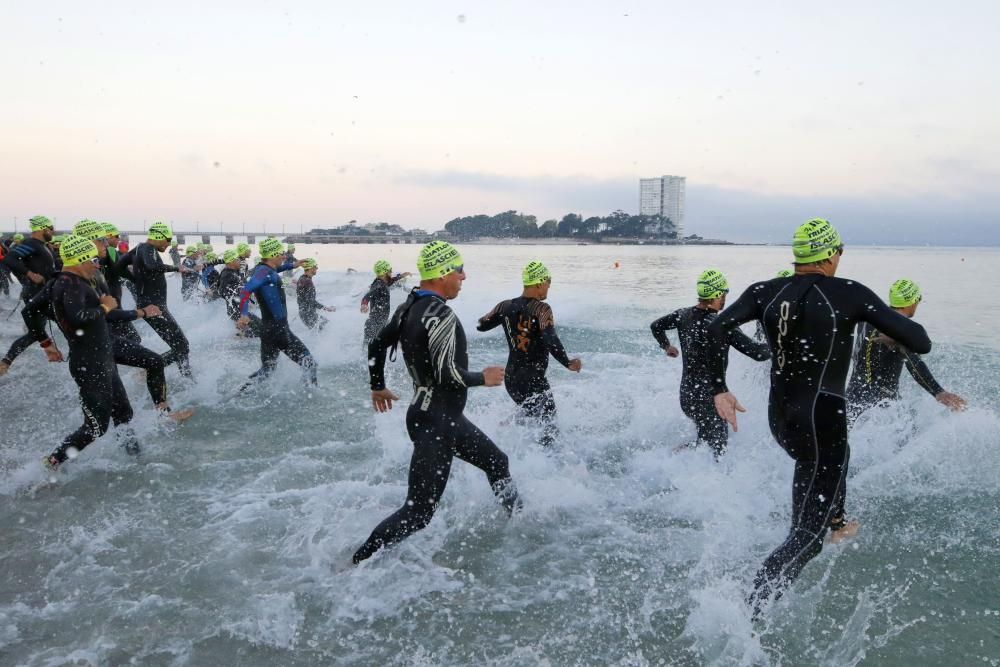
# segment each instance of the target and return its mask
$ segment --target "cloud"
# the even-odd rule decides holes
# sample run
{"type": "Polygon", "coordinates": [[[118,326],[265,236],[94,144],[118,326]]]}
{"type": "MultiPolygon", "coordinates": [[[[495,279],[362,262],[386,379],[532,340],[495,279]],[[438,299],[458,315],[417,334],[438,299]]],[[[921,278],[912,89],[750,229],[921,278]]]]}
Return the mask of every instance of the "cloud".
{"type": "MultiPolygon", "coordinates": [[[[905,194],[805,195],[767,194],[688,182],[686,196],[686,232],[744,242],[786,242],[796,225],[812,217],[824,217],[834,222],[847,242],[857,244],[900,245],[1000,245],[1000,237],[993,232],[1000,222],[1000,195],[977,189],[945,195],[930,192],[920,195],[905,194]]],[[[518,208],[517,202],[526,203],[520,209],[544,219],[574,212],[585,215],[605,215],[616,209],[638,212],[638,178],[601,179],[585,176],[552,176],[526,177],[457,170],[400,172],[393,178],[397,184],[436,190],[473,191],[509,196],[512,208],[518,208]]],[[[498,211],[467,211],[465,215],[498,211]]]]}

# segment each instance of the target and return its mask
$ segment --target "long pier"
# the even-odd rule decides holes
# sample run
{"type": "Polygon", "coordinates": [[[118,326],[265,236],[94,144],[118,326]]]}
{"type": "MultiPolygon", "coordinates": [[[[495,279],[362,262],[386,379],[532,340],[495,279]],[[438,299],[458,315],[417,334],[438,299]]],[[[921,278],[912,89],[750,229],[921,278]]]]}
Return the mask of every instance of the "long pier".
{"type": "MultiPolygon", "coordinates": [[[[181,245],[187,244],[190,237],[193,242],[210,243],[212,238],[224,238],[225,244],[230,245],[245,241],[251,245],[264,238],[274,236],[286,243],[306,244],[425,244],[438,237],[428,235],[387,236],[383,235],[352,235],[284,234],[263,232],[243,233],[188,231],[173,231],[173,238],[181,245]]],[[[148,230],[120,230],[130,237],[145,238],[148,230]]]]}

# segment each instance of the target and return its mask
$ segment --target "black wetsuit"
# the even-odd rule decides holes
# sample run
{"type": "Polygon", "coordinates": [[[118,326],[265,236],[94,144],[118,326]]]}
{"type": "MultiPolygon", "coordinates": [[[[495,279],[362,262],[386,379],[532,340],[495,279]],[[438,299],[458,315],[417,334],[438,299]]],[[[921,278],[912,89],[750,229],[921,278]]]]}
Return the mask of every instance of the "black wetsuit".
{"type": "Polygon", "coordinates": [[[319,315],[318,311],[326,307],[317,301],[316,296],[316,289],[311,277],[303,274],[296,282],[296,290],[298,309],[299,314],[302,321],[308,328],[312,329],[318,327],[321,331],[328,320],[324,317],[319,315]]]}
{"type": "MultiPolygon", "coordinates": [[[[739,325],[755,319],[762,321],[773,356],[768,416],[771,431],[780,446],[795,460],[792,494],[791,529],[785,541],[767,557],[755,578],[755,590],[749,599],[756,614],[762,602],[794,580],[808,561],[820,553],[828,526],[842,522],[850,451],[847,436],[845,386],[852,350],[854,328],[858,322],[867,321],[916,352],[927,353],[932,344],[921,326],[892,310],[868,288],[857,282],[811,274],[803,274],[788,278],[778,278],[752,285],[733,304],[719,315],[708,329],[718,342],[721,353],[725,336],[739,325]]],[[[725,392],[725,354],[717,354],[712,364],[713,394],[725,392]]]]}
{"type": "Polygon", "coordinates": [[[196,268],[198,264],[198,260],[190,257],[187,257],[179,264],[190,271],[181,274],[181,286],[182,298],[189,301],[198,291],[198,287],[200,283],[200,275],[196,268]]]}
{"type": "Polygon", "coordinates": [[[485,332],[502,325],[509,348],[508,360],[505,369],[505,387],[509,395],[521,409],[523,414],[541,424],[543,429],[540,441],[543,446],[551,446],[558,435],[554,397],[546,377],[549,354],[568,369],[570,360],[556,332],[553,313],[549,305],[537,299],[522,296],[497,304],[492,311],[480,319],[476,329],[485,332]]]}
{"type": "Polygon", "coordinates": [[[483,373],[469,371],[465,333],[459,321],[444,299],[433,293],[414,289],[369,346],[369,369],[372,391],[385,389],[384,369],[386,352],[401,343],[405,363],[414,383],[415,393],[406,415],[407,431],[414,445],[409,472],[407,497],[401,508],[380,523],[353,556],[355,564],[368,558],[381,548],[396,543],[429,524],[444,492],[455,456],[483,470],[494,492],[509,512],[519,504],[516,488],[511,480],[507,456],[463,414],[469,387],[484,385],[483,373]]]}
{"type": "MultiPolygon", "coordinates": [[[[681,357],[683,366],[679,397],[682,410],[687,417],[696,423],[698,441],[708,443],[718,459],[724,454],[728,443],[728,424],[716,413],[710,366],[717,352],[714,348],[714,339],[708,334],[708,327],[718,314],[714,311],[695,307],[681,308],[651,323],[651,332],[663,350],[671,346],[666,330],[677,329],[682,353],[681,357]]],[[[728,333],[727,348],[732,347],[743,354],[757,361],[764,361],[771,358],[767,343],[756,343],[737,328],[728,333]]],[[[725,357],[728,365],[728,348],[725,357]]]]}
{"type": "Polygon", "coordinates": [[[317,381],[317,370],[315,361],[308,349],[291,330],[288,323],[285,293],[279,273],[293,269],[293,263],[287,263],[275,269],[261,262],[254,270],[253,274],[241,292],[240,310],[242,314],[248,314],[250,295],[255,295],[261,311],[260,337],[261,341],[261,368],[250,376],[250,380],[241,387],[240,391],[244,391],[256,383],[269,377],[276,368],[279,355],[283,353],[302,367],[307,383],[315,385],[317,381]]]}
{"type": "Polygon", "coordinates": [[[9,251],[9,246],[6,241],[0,242],[0,291],[2,291],[5,296],[9,296],[10,292],[10,270],[3,261],[9,251]]]}
{"type": "MultiPolygon", "coordinates": [[[[30,237],[8,251],[3,260],[3,264],[12,272],[22,285],[20,299],[25,305],[44,288],[45,283],[49,281],[56,272],[55,259],[47,244],[41,240],[30,237]],[[28,271],[41,275],[44,279],[43,283],[37,284],[27,278],[28,271]]],[[[29,331],[14,341],[3,358],[9,366],[22,352],[36,341],[29,331]]],[[[45,318],[42,314],[40,321],[31,323],[45,327],[45,318]]]]}
{"type": "Polygon", "coordinates": [[[119,260],[116,266],[120,274],[125,264],[131,264],[136,292],[137,306],[141,308],[151,304],[158,306],[162,312],[160,316],[145,321],[171,349],[163,355],[164,361],[167,365],[176,362],[181,374],[188,377],[192,375],[189,359],[190,346],[186,337],[167,307],[167,288],[165,273],[179,271],[178,267],[164,264],[159,252],[148,241],[138,245],[119,260]]]}
{"type": "Polygon", "coordinates": [[[176,246],[171,246],[169,251],[169,255],[174,266],[179,268],[181,261],[181,257],[179,252],[176,246]]]}
{"type": "MultiPolygon", "coordinates": [[[[119,258],[118,250],[108,245],[106,257],[102,258],[101,271],[109,294],[117,300],[121,309],[123,291],[122,286],[122,276],[118,273],[117,262],[119,258]]],[[[141,337],[130,320],[112,320],[108,319],[108,323],[112,336],[125,339],[137,345],[141,345],[141,337]]]]}
{"type": "MultiPolygon", "coordinates": [[[[71,375],[79,387],[84,419],[83,425],[64,440],[52,455],[59,464],[68,458],[67,452],[71,447],[81,451],[98,437],[106,432],[111,421],[117,426],[128,423],[132,417],[132,409],[118,373],[104,311],[100,304],[98,295],[90,283],[78,276],[66,272],[57,274],[51,286],[51,305],[56,321],[66,338],[69,346],[68,364],[71,375]]],[[[125,446],[131,453],[138,450],[134,435],[128,432],[125,446]]]]}
{"type": "MultiPolygon", "coordinates": [[[[229,318],[235,322],[240,318],[240,304],[244,281],[242,277],[242,272],[238,269],[234,270],[227,267],[220,272],[217,290],[220,298],[224,300],[229,318]]],[[[245,337],[260,337],[261,321],[256,315],[248,313],[250,321],[248,326],[241,331],[245,337]]]]}
{"type": "MultiPolygon", "coordinates": [[[[139,318],[136,310],[124,310],[119,307],[105,313],[104,319],[107,324],[115,363],[145,370],[147,388],[154,405],[166,402],[165,366],[162,356],[144,347],[130,338],[117,334],[121,329],[114,326],[120,324],[129,324],[139,318]]],[[[53,291],[56,281],[52,280],[26,305],[22,315],[34,340],[41,343],[48,339],[43,322],[46,317],[55,320],[56,315],[53,305],[53,291]]],[[[99,296],[106,295],[114,296],[103,277],[99,273],[92,286],[99,296]]]]}
{"type": "Polygon", "coordinates": [[[899,399],[899,382],[904,365],[917,383],[933,397],[944,391],[919,355],[903,346],[879,342],[880,331],[866,322],[859,327],[853,361],[853,370],[848,387],[849,419],[851,423],[865,411],[881,402],[899,399]]]}
{"type": "Polygon", "coordinates": [[[400,279],[400,275],[392,277],[388,283],[376,277],[362,300],[362,304],[367,304],[369,309],[364,331],[364,346],[367,347],[383,327],[388,323],[390,315],[390,287],[396,284],[400,279]]]}

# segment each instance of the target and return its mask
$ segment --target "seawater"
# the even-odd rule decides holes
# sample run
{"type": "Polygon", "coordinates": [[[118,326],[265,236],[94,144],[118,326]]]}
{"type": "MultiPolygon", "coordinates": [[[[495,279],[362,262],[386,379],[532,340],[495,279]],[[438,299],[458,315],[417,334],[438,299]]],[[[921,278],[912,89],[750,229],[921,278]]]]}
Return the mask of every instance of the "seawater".
{"type": "MultiPolygon", "coordinates": [[[[744,287],[789,265],[787,247],[461,246],[468,277],[454,306],[469,336],[472,369],[505,362],[503,335],[476,333],[475,321],[498,301],[518,294],[520,269],[530,258],[546,261],[555,276],[549,299],[568,352],[585,360],[579,376],[554,363],[550,371],[563,436],[556,452],[541,451],[531,430],[512,423],[513,405],[501,387],[472,389],[467,414],[506,451],[527,506],[509,521],[496,506],[482,473],[457,460],[441,508],[429,528],[357,568],[343,566],[374,525],[404,501],[410,447],[403,421],[410,385],[401,364],[390,365],[389,383],[404,399],[388,416],[371,412],[358,303],[379,257],[412,272],[417,246],[299,246],[298,256],[319,258],[318,299],[338,308],[321,334],[302,327],[290,292],[291,323],[321,364],[319,389],[303,388],[297,367],[285,358],[265,389],[238,397],[236,387],[259,366],[258,342],[236,339],[221,303],[182,302],[177,277],[171,277],[171,307],[192,342],[196,383],[186,385],[168,368],[172,405],[198,409],[191,421],[171,431],[158,424],[138,372],[122,368],[144,449],[139,461],[126,457],[109,433],[47,484],[38,460],[82,421],[75,388],[64,365],[45,363],[37,347],[26,352],[0,384],[3,424],[0,434],[0,665],[855,665],[1000,664],[1000,497],[998,308],[991,294],[1000,282],[1000,250],[848,247],[839,272],[884,294],[898,276],[918,280],[926,297],[917,314],[936,344],[926,360],[943,386],[968,398],[969,411],[950,414],[903,374],[903,401],[871,412],[853,432],[848,505],[863,527],[853,542],[825,549],[760,625],[751,624],[743,599],[757,566],[788,530],[792,462],[770,438],[766,422],[766,367],[732,352],[729,384],[748,410],[719,465],[707,451],[672,451],[695,434],[677,405],[680,360],[667,359],[648,332],[652,319],[694,301],[694,281],[702,269],[716,266],[728,275],[735,297],[744,287]]],[[[0,347],[21,332],[17,314],[4,322],[0,314],[0,347]]],[[[146,346],[167,349],[152,331],[139,323],[146,346]]]]}

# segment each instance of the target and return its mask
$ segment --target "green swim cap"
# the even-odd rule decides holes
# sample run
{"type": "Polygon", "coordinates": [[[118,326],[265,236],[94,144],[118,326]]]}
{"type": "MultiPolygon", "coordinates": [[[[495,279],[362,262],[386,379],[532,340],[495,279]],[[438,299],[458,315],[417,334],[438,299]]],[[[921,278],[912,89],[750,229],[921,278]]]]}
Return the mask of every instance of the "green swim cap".
{"type": "Polygon", "coordinates": [[[31,231],[34,232],[40,231],[44,229],[54,229],[54,225],[50,219],[42,215],[38,215],[29,219],[29,223],[31,231]]]}
{"type": "Polygon", "coordinates": [[[251,248],[249,244],[241,242],[236,247],[236,252],[241,256],[251,251],[251,248]]]}
{"type": "Polygon", "coordinates": [[[283,244],[275,237],[268,237],[260,242],[258,246],[261,258],[265,260],[273,258],[284,253],[285,251],[283,244]]]}
{"type": "Polygon", "coordinates": [[[919,286],[913,281],[906,279],[899,279],[892,284],[889,291],[889,299],[890,305],[894,308],[903,308],[921,301],[922,295],[919,286]]]}
{"type": "Polygon", "coordinates": [[[531,261],[522,269],[522,283],[524,287],[540,284],[551,279],[551,274],[545,265],[538,261],[531,261]]]}
{"type": "Polygon", "coordinates": [[[178,241],[176,240],[172,240],[170,244],[173,247],[177,247],[178,245],[178,241]]]}
{"type": "Polygon", "coordinates": [[[92,241],[99,240],[103,241],[106,237],[103,228],[99,222],[87,219],[83,219],[74,226],[72,234],[78,236],[86,238],[92,241]]]}
{"type": "Polygon", "coordinates": [[[97,248],[91,239],[78,235],[72,234],[67,236],[61,245],[59,251],[64,267],[72,267],[88,261],[99,256],[97,248]]]}
{"type": "Polygon", "coordinates": [[[198,248],[195,246],[188,246],[185,252],[186,256],[192,256],[198,253],[198,248]]]}
{"type": "Polygon", "coordinates": [[[792,248],[795,264],[806,264],[826,260],[834,256],[842,247],[842,242],[839,234],[829,221],[819,218],[815,218],[808,221],[797,228],[793,236],[792,248]]]}
{"type": "Polygon", "coordinates": [[[211,252],[206,253],[205,257],[205,261],[209,263],[216,261],[218,259],[215,253],[210,251],[211,252]]]}
{"type": "Polygon", "coordinates": [[[696,288],[699,299],[715,299],[720,297],[728,292],[729,288],[727,280],[723,274],[717,269],[707,269],[700,274],[696,288]]]}
{"type": "Polygon", "coordinates": [[[238,250],[234,249],[229,249],[224,252],[223,257],[223,261],[227,264],[234,262],[239,260],[239,254],[238,250]]]}
{"type": "Polygon", "coordinates": [[[785,278],[794,276],[794,271],[790,269],[783,269],[778,271],[776,277],[781,278],[785,278]]]}
{"type": "Polygon", "coordinates": [[[304,260],[302,267],[307,270],[318,269],[318,264],[316,260],[312,258],[307,258],[309,259],[304,260]]]}
{"type": "Polygon", "coordinates": [[[19,242],[24,240],[24,235],[20,233],[15,233],[12,238],[15,241],[19,241],[19,242]]]}
{"type": "Polygon", "coordinates": [[[172,232],[169,226],[161,222],[154,222],[149,228],[147,238],[151,241],[163,240],[170,241],[172,238],[172,232]]]}
{"type": "Polygon", "coordinates": [[[421,250],[417,262],[417,268],[422,280],[431,280],[443,277],[463,266],[463,261],[457,249],[449,243],[441,240],[435,240],[425,245],[421,250]]]}
{"type": "Polygon", "coordinates": [[[391,265],[388,261],[384,260],[378,260],[374,265],[373,269],[374,273],[378,276],[383,275],[387,273],[391,273],[392,269],[391,265]]]}
{"type": "Polygon", "coordinates": [[[200,251],[209,252],[211,252],[213,249],[212,245],[208,243],[198,243],[197,246],[200,251]]]}
{"type": "Polygon", "coordinates": [[[289,243],[286,248],[286,252],[293,252],[295,249],[295,244],[291,243],[289,243]]]}
{"type": "Polygon", "coordinates": [[[101,223],[104,232],[106,236],[112,237],[116,237],[120,235],[119,229],[113,224],[105,222],[106,223],[101,223]]]}
{"type": "Polygon", "coordinates": [[[59,235],[54,235],[51,241],[52,244],[57,245],[61,244],[69,235],[63,234],[57,234],[59,235]]]}

